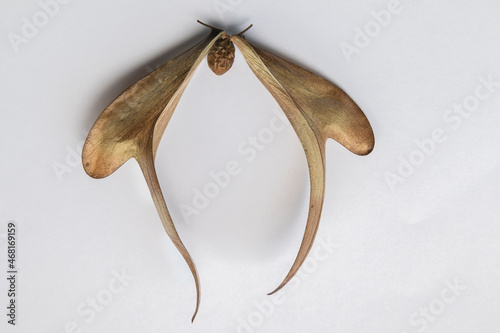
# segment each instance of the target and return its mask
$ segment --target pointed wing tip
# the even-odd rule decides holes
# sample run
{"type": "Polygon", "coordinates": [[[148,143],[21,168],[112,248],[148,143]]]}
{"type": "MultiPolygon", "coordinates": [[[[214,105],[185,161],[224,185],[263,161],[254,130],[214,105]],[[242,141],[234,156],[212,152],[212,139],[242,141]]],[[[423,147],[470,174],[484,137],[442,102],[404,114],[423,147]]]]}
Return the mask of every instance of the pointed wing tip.
{"type": "Polygon", "coordinates": [[[274,294],[279,291],[282,287],[283,286],[280,286],[278,287],[274,290],[271,292],[267,293],[268,296],[270,296],[274,294]]]}
{"type": "Polygon", "coordinates": [[[198,304],[195,311],[195,312],[192,317],[191,322],[192,323],[193,323],[197,315],[198,311],[198,304]]]}
{"type": "Polygon", "coordinates": [[[279,291],[290,282],[291,279],[295,276],[296,272],[292,272],[293,270],[293,266],[291,270],[285,278],[280,284],[279,286],[269,293],[266,295],[270,296],[278,292],[279,291]]]}
{"type": "Polygon", "coordinates": [[[200,289],[199,282],[195,277],[196,288],[197,298],[195,311],[192,317],[191,322],[192,323],[193,323],[197,315],[199,309],[200,303],[200,289]]]}

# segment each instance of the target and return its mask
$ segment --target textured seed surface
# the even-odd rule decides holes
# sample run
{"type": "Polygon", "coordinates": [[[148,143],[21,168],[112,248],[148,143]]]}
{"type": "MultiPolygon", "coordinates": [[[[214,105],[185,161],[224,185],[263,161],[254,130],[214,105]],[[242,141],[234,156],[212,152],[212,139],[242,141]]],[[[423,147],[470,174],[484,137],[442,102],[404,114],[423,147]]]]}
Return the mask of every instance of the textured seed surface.
{"type": "Polygon", "coordinates": [[[228,34],[224,32],[221,36],[221,38],[217,40],[210,50],[207,57],[207,61],[210,68],[216,75],[221,75],[227,72],[232,66],[234,61],[235,51],[235,47],[228,34]]]}

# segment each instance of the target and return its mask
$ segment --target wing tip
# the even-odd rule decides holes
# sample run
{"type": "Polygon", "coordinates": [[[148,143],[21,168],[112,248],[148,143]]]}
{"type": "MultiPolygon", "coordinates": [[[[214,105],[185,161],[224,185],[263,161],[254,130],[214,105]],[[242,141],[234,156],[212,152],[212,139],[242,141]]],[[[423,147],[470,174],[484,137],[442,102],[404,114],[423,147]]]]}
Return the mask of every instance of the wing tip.
{"type": "Polygon", "coordinates": [[[367,126],[362,127],[357,131],[346,136],[343,136],[339,138],[337,134],[335,133],[328,135],[328,137],[338,142],[346,148],[351,152],[357,155],[361,156],[365,156],[371,153],[375,146],[375,139],[373,131],[371,127],[368,122],[367,126]]]}
{"type": "Polygon", "coordinates": [[[375,144],[374,140],[370,142],[363,142],[358,145],[355,150],[353,150],[354,153],[360,156],[365,156],[369,154],[373,151],[375,144]]]}
{"type": "Polygon", "coordinates": [[[284,283],[280,284],[277,288],[272,291],[266,294],[269,296],[270,296],[276,293],[283,288],[284,284],[282,284],[284,283]]]}
{"type": "Polygon", "coordinates": [[[97,179],[101,179],[109,176],[124,163],[119,164],[118,166],[103,162],[106,160],[97,158],[94,154],[86,154],[84,149],[82,156],[82,165],[84,170],[86,174],[92,178],[97,179]]]}
{"type": "Polygon", "coordinates": [[[194,323],[194,321],[197,315],[199,307],[199,303],[198,302],[194,313],[191,320],[191,323],[194,323]]]}

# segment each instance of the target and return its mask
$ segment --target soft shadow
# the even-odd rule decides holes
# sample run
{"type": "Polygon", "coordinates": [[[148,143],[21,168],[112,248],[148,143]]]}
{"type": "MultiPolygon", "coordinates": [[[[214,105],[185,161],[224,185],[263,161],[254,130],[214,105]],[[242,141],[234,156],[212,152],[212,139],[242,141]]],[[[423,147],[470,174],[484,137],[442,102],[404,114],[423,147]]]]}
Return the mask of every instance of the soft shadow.
{"type": "Polygon", "coordinates": [[[155,69],[172,59],[186,51],[208,36],[209,30],[208,28],[204,29],[200,29],[200,32],[190,37],[165,51],[162,52],[139,64],[132,69],[130,69],[120,77],[116,78],[113,84],[101,92],[99,96],[96,97],[85,117],[83,120],[87,124],[89,130],[103,110],[117,97],[125,90],[136,82],[150,73],[155,69]]]}
{"type": "Polygon", "coordinates": [[[319,73],[314,69],[313,69],[307,64],[297,59],[290,54],[284,54],[282,51],[274,49],[272,46],[266,45],[248,38],[247,34],[245,34],[245,38],[253,45],[280,57],[301,67],[306,70],[314,74],[327,80],[340,87],[334,80],[328,77],[323,74],[319,73]]]}

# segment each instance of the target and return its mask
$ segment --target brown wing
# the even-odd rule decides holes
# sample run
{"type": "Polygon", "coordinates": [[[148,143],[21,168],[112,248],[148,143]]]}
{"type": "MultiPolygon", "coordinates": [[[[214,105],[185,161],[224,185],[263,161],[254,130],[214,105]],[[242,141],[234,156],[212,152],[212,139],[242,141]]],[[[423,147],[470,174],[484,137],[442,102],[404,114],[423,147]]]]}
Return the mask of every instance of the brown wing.
{"type": "Polygon", "coordinates": [[[82,157],[85,170],[92,178],[102,178],[108,176],[121,166],[124,162],[133,157],[137,158],[145,148],[148,143],[150,134],[154,133],[153,148],[155,152],[162,134],[178,101],[196,68],[200,63],[221,32],[213,29],[209,36],[189,50],[173,59],[137,82],[127,89],[110,104],[101,114],[92,128],[84,145],[82,157]]]}
{"type": "Polygon", "coordinates": [[[212,29],[210,35],[204,40],[189,50],[168,62],[127,89],[108,106],[99,117],[89,133],[83,149],[82,158],[85,171],[93,178],[102,178],[111,174],[130,158],[135,158],[141,167],[163,226],[169,236],[186,261],[194,277],[197,293],[197,303],[193,321],[199,308],[200,296],[199,278],[193,261],[181,240],[170,217],[164,198],[161,191],[154,166],[154,159],[159,142],[181,96],[195,71],[214,43],[223,31],[212,29]]]}
{"type": "Polygon", "coordinates": [[[233,35],[232,39],[242,53],[253,72],[274,97],[288,118],[299,138],[304,149],[308,163],[311,183],[309,212],[304,235],[298,254],[289,272],[283,281],[272,293],[281,289],[295,275],[306,258],[313,244],[318,227],[323,203],[325,187],[325,142],[329,137],[334,139],[354,153],[361,155],[368,154],[374,147],[374,137],[370,124],[361,110],[344,91],[328,81],[319,77],[292,63],[250,44],[241,35],[233,35]]]}

